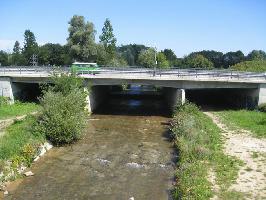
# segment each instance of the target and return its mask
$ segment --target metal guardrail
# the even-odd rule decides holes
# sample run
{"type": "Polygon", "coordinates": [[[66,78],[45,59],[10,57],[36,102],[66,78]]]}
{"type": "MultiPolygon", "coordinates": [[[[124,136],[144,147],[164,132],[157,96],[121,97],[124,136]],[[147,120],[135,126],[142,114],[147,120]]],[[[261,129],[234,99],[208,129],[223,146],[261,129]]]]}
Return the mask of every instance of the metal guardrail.
{"type": "MultiPolygon", "coordinates": [[[[98,70],[91,71],[87,70],[79,71],[79,74],[88,75],[107,74],[146,74],[152,76],[160,76],[158,77],[167,76],[187,77],[202,78],[208,77],[211,78],[244,79],[254,79],[254,78],[262,80],[266,80],[266,72],[262,73],[252,72],[246,72],[236,71],[225,69],[220,70],[214,69],[215,70],[198,69],[194,68],[186,69],[175,68],[165,69],[155,69],[132,67],[119,68],[111,67],[102,67],[98,70]]],[[[66,66],[64,67],[56,67],[48,66],[34,67],[22,66],[20,67],[0,67],[0,75],[17,74],[52,74],[55,72],[64,72],[68,73],[71,72],[71,68],[66,66]]]]}

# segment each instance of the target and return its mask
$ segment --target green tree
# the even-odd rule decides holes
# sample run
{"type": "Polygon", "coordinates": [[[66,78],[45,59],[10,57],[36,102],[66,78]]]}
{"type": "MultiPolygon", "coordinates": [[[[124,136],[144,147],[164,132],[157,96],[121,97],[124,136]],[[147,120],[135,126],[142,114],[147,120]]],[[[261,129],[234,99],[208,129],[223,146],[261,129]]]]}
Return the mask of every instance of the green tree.
{"type": "Polygon", "coordinates": [[[11,64],[17,66],[24,65],[26,64],[26,60],[22,54],[21,51],[20,43],[17,40],[14,45],[13,50],[11,62],[11,64]]]}
{"type": "Polygon", "coordinates": [[[103,45],[111,60],[112,59],[116,56],[116,41],[117,41],[115,37],[113,32],[113,28],[109,19],[107,18],[104,23],[104,25],[102,29],[102,33],[99,37],[100,41],[103,45]]]}
{"type": "Polygon", "coordinates": [[[155,66],[156,65],[155,58],[155,54],[156,52],[154,48],[149,48],[149,49],[141,51],[141,52],[138,58],[138,61],[141,66],[150,68],[155,66]]]}
{"type": "Polygon", "coordinates": [[[168,49],[164,49],[164,51],[162,52],[165,56],[168,61],[170,66],[174,66],[175,62],[176,64],[177,57],[173,51],[174,50],[168,49]]]}
{"type": "Polygon", "coordinates": [[[166,57],[164,53],[160,52],[157,54],[157,60],[158,64],[157,62],[159,68],[169,68],[169,62],[166,57]]]}
{"type": "Polygon", "coordinates": [[[71,63],[67,48],[59,44],[57,44],[47,43],[39,48],[39,63],[45,65],[49,65],[47,64],[59,66],[71,63]]]}
{"type": "Polygon", "coordinates": [[[0,66],[7,66],[8,64],[8,54],[5,52],[1,50],[0,53],[0,66]]]}
{"type": "Polygon", "coordinates": [[[266,60],[266,53],[264,51],[260,50],[254,50],[247,55],[247,60],[266,60]]]}
{"type": "Polygon", "coordinates": [[[142,51],[147,49],[149,48],[143,45],[134,44],[130,44],[128,45],[122,45],[122,46],[117,48],[118,53],[125,59],[130,66],[140,65],[139,60],[139,56],[142,51]]]}
{"type": "Polygon", "coordinates": [[[245,60],[245,58],[244,54],[240,51],[235,51],[237,52],[227,52],[227,53],[223,55],[223,65],[225,68],[229,68],[227,67],[232,66],[245,60]]]}
{"type": "Polygon", "coordinates": [[[184,58],[184,65],[185,63],[186,67],[191,68],[209,68],[207,69],[213,68],[213,63],[203,56],[204,55],[198,54],[192,54],[184,58]]]}
{"type": "Polygon", "coordinates": [[[67,39],[70,52],[70,54],[73,60],[84,61],[95,61],[97,58],[97,46],[95,42],[95,36],[96,32],[94,26],[94,24],[90,22],[85,22],[85,20],[83,16],[74,15],[71,19],[69,23],[69,35],[68,39],[67,39]]]}
{"type": "Polygon", "coordinates": [[[213,63],[215,68],[222,68],[224,66],[223,59],[223,53],[221,52],[210,50],[212,51],[206,50],[202,50],[204,51],[194,52],[190,54],[200,54],[202,55],[213,63]]]}
{"type": "Polygon", "coordinates": [[[36,39],[34,33],[29,30],[25,30],[24,35],[24,45],[23,50],[22,52],[26,60],[26,64],[30,65],[30,60],[33,54],[38,54],[38,45],[36,41],[36,39]]]}

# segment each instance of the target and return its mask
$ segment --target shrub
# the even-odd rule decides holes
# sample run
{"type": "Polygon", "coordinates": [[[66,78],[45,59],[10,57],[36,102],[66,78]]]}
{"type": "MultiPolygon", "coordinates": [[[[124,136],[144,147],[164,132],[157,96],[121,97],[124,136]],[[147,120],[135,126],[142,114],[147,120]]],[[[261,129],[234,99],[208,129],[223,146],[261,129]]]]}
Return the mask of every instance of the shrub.
{"type": "Polygon", "coordinates": [[[259,106],[259,110],[262,112],[266,112],[266,103],[261,104],[259,106]]]}
{"type": "Polygon", "coordinates": [[[38,119],[38,123],[36,127],[36,131],[46,136],[48,140],[57,145],[64,144],[68,144],[73,142],[80,138],[82,132],[85,126],[85,122],[87,114],[85,110],[86,102],[86,98],[87,94],[82,87],[82,79],[77,78],[72,75],[63,75],[60,77],[53,77],[54,85],[49,87],[47,91],[44,91],[44,95],[40,100],[42,107],[42,112],[38,119]]]}

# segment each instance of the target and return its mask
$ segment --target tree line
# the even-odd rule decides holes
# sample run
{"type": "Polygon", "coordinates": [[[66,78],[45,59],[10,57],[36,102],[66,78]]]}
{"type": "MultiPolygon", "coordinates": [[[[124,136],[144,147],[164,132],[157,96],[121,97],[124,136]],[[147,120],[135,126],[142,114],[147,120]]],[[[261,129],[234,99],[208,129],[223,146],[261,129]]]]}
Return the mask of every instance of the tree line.
{"type": "Polygon", "coordinates": [[[205,50],[191,53],[183,58],[178,58],[172,49],[164,49],[163,51],[157,52],[155,48],[148,47],[140,44],[132,44],[117,46],[117,40],[110,20],[106,19],[103,26],[101,35],[99,37],[99,42],[96,42],[96,31],[93,23],[85,20],[83,16],[74,15],[68,23],[69,25],[68,30],[69,34],[66,45],[49,43],[42,45],[38,45],[34,33],[28,29],[24,33],[24,43],[22,47],[18,41],[15,42],[12,54],[0,50],[0,64],[3,66],[20,66],[24,65],[28,66],[33,64],[32,56],[35,54],[39,65],[54,65],[58,66],[69,65],[75,61],[88,62],[96,62],[100,65],[111,66],[136,66],[166,68],[174,67],[183,68],[204,68],[213,69],[211,68],[225,69],[230,68],[244,70],[251,70],[254,68],[246,66],[255,66],[255,71],[266,71],[266,53],[261,50],[253,50],[246,57],[242,51],[229,52],[225,53],[212,50],[205,50]]]}

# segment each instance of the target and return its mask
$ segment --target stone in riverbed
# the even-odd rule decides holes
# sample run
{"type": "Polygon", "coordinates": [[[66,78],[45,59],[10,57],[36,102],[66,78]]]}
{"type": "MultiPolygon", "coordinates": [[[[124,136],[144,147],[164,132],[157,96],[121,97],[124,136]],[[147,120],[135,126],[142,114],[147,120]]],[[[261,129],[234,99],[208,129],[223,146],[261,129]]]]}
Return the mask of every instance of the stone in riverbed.
{"type": "Polygon", "coordinates": [[[23,174],[27,177],[32,176],[34,176],[34,173],[31,171],[27,171],[29,172],[26,172],[23,174]]]}
{"type": "Polygon", "coordinates": [[[8,195],[8,191],[6,189],[4,192],[4,195],[8,195]]]}
{"type": "Polygon", "coordinates": [[[129,200],[134,200],[134,197],[130,197],[129,200]]]}

